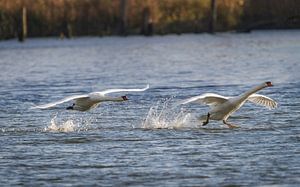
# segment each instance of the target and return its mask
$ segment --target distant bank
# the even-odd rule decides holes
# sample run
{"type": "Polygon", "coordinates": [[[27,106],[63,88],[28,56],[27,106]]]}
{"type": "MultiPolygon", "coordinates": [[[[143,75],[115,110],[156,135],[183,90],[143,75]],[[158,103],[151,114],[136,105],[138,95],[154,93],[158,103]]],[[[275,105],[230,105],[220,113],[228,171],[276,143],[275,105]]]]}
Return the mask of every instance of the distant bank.
{"type": "Polygon", "coordinates": [[[210,33],[234,30],[240,32],[249,32],[254,29],[300,29],[300,3],[294,0],[261,0],[259,1],[253,0],[146,0],[142,1],[138,0],[91,0],[87,1],[77,0],[2,0],[0,3],[0,40],[8,39],[17,37],[20,41],[24,41],[26,37],[34,37],[57,36],[63,38],[70,38],[74,36],[96,36],[119,35],[123,36],[140,34],[146,36],[167,34],[174,33],[178,34],[185,33],[195,33],[208,32],[210,33]]]}

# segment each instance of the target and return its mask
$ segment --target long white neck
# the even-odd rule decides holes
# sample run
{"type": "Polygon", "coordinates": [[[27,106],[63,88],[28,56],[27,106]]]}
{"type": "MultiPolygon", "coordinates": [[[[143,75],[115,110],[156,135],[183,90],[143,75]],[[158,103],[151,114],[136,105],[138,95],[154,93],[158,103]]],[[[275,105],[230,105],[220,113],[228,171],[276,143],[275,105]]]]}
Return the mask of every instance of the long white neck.
{"type": "Polygon", "coordinates": [[[125,100],[121,97],[112,97],[106,96],[102,98],[101,97],[101,101],[109,101],[118,102],[123,101],[125,100]]]}
{"type": "Polygon", "coordinates": [[[240,98],[245,100],[251,95],[264,88],[268,86],[264,83],[262,84],[257,86],[251,89],[244,93],[239,96],[240,98]]]}

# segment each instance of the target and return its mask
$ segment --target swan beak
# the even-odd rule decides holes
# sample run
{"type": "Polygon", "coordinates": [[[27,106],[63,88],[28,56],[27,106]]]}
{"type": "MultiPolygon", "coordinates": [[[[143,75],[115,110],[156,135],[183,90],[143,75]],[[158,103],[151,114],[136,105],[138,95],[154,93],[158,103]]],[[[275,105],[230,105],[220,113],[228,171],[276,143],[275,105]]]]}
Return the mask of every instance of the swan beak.
{"type": "Polygon", "coordinates": [[[122,96],[122,97],[124,101],[128,100],[127,96],[122,96]]]}
{"type": "Polygon", "coordinates": [[[274,85],[270,82],[266,82],[267,86],[271,87],[272,86],[274,85]]]}

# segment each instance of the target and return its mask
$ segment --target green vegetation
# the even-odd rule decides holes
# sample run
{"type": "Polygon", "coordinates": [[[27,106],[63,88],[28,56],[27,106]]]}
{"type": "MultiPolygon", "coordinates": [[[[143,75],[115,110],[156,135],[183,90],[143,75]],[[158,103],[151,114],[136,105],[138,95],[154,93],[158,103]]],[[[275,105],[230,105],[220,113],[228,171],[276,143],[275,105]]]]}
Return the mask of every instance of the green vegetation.
{"type": "MultiPolygon", "coordinates": [[[[22,25],[22,21],[21,14],[23,7],[27,9],[27,37],[55,36],[70,37],[73,35],[77,36],[88,35],[98,36],[109,35],[147,34],[190,33],[208,32],[211,19],[211,0],[0,0],[0,39],[6,39],[16,37],[22,25]]],[[[215,27],[216,31],[223,31],[234,30],[247,31],[255,29],[300,28],[300,3],[296,0],[216,0],[216,7],[217,13],[215,27]]]]}

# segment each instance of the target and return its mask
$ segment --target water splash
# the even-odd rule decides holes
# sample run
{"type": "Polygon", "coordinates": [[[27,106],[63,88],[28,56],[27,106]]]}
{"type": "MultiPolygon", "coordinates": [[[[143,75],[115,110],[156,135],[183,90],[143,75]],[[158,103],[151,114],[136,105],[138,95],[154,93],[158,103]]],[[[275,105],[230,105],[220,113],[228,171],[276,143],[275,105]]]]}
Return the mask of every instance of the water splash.
{"type": "Polygon", "coordinates": [[[89,129],[91,125],[90,121],[92,120],[90,119],[86,120],[86,119],[80,117],[78,118],[77,116],[77,118],[73,116],[72,119],[66,119],[68,120],[63,119],[59,119],[57,114],[55,114],[55,116],[51,119],[50,123],[46,128],[45,126],[44,131],[53,132],[74,132],[85,131],[89,129]]]}
{"type": "Polygon", "coordinates": [[[143,123],[141,127],[141,128],[150,129],[170,129],[187,128],[196,127],[198,126],[194,124],[196,123],[192,123],[192,115],[189,113],[180,108],[180,109],[176,108],[170,104],[172,99],[168,99],[164,101],[159,101],[156,105],[150,108],[146,118],[143,123]]]}

